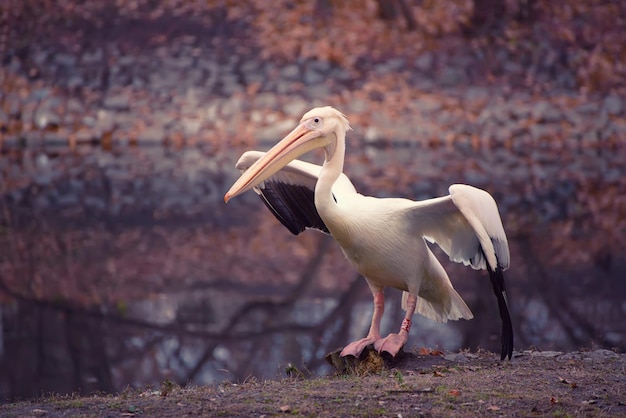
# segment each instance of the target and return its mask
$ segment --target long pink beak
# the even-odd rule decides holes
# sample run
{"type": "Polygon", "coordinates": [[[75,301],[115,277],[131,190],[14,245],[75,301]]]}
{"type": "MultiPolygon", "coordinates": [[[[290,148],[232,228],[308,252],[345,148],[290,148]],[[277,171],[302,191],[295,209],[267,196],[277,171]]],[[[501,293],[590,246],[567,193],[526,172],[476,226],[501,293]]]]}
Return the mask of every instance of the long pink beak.
{"type": "Polygon", "coordinates": [[[224,196],[224,201],[227,202],[233,197],[243,193],[253,188],[270,177],[300,155],[314,149],[326,145],[319,140],[323,138],[321,132],[307,128],[302,124],[300,124],[273,147],[262,157],[258,160],[248,169],[241,176],[224,196]]]}

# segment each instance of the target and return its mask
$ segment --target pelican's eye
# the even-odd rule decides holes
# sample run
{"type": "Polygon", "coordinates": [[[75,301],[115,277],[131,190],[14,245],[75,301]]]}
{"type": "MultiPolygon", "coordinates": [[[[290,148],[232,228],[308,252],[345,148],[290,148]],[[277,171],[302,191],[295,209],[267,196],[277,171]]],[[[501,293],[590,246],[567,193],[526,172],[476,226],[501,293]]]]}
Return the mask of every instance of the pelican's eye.
{"type": "Polygon", "coordinates": [[[310,118],[307,122],[307,127],[310,129],[320,129],[323,123],[323,119],[319,117],[312,117],[314,118],[310,118]]]}

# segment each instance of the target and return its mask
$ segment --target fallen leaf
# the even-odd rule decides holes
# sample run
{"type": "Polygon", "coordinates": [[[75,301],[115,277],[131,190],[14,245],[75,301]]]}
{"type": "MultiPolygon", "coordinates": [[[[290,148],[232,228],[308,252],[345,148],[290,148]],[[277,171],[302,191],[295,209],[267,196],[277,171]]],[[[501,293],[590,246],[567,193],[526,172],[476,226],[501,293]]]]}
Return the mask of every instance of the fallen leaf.
{"type": "Polygon", "coordinates": [[[279,410],[284,413],[286,413],[290,412],[291,409],[289,405],[284,405],[280,406],[279,410]]]}
{"type": "Polygon", "coordinates": [[[550,402],[551,404],[555,404],[559,403],[558,399],[557,399],[553,397],[550,398],[550,402]]]}
{"type": "Polygon", "coordinates": [[[491,405],[487,407],[487,410],[492,411],[499,411],[501,408],[497,406],[493,405],[491,405]]]}
{"type": "Polygon", "coordinates": [[[460,391],[458,390],[450,390],[448,393],[448,395],[456,397],[460,396],[460,391]]]}
{"type": "Polygon", "coordinates": [[[442,377],[445,375],[440,372],[435,370],[433,373],[433,376],[436,377],[442,377]]]}
{"type": "Polygon", "coordinates": [[[424,356],[439,356],[443,355],[443,351],[436,349],[431,349],[426,347],[422,347],[418,350],[418,354],[424,356]]]}

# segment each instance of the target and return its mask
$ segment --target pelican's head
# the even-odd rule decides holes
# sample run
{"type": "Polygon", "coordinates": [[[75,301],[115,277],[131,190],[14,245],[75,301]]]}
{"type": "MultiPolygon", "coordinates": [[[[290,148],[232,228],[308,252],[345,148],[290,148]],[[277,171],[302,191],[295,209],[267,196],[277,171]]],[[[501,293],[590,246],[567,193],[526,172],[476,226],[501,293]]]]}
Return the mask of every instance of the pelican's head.
{"type": "Polygon", "coordinates": [[[313,109],[304,114],[300,121],[300,125],[311,120],[312,128],[317,129],[321,134],[325,136],[333,134],[336,136],[340,133],[344,135],[349,130],[351,130],[347,117],[342,113],[336,109],[330,106],[326,106],[313,109]]]}
{"type": "Polygon", "coordinates": [[[317,148],[325,148],[328,155],[332,155],[335,149],[334,145],[339,140],[345,140],[345,133],[351,129],[346,116],[331,106],[313,108],[305,114],[296,128],[288,134],[250,167],[233,185],[224,197],[226,203],[233,197],[251,189],[271,176],[293,160],[305,153],[317,148]]]}

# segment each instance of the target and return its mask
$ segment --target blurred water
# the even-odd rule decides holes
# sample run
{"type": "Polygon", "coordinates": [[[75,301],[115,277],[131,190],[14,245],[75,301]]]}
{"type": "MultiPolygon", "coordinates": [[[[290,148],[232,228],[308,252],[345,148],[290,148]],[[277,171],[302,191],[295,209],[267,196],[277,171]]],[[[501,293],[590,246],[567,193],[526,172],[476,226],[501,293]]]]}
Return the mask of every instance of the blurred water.
{"type": "MultiPolygon", "coordinates": [[[[183,384],[282,376],[288,363],[317,374],[328,372],[323,355],[366,333],[371,315],[371,298],[364,283],[346,263],[335,244],[313,231],[294,237],[275,221],[251,192],[224,205],[223,194],[238,175],[233,165],[242,150],[205,147],[172,148],[156,146],[107,150],[83,147],[76,150],[7,150],[0,160],[2,194],[0,210],[0,399],[32,396],[42,392],[109,391],[171,379],[183,384]]],[[[513,267],[506,273],[517,336],[516,348],[574,349],[589,343],[624,348],[626,331],[623,324],[625,286],[619,276],[625,258],[618,246],[626,239],[623,218],[625,188],[624,148],[565,147],[555,151],[540,146],[477,150],[468,144],[432,146],[409,142],[390,148],[370,147],[351,141],[345,168],[361,192],[379,196],[432,197],[446,193],[450,183],[465,182],[490,190],[498,202],[511,245],[513,267]]],[[[452,263],[444,263],[454,284],[475,314],[475,320],[443,325],[417,318],[408,346],[430,346],[454,350],[462,347],[498,349],[499,319],[486,276],[452,263]]],[[[400,292],[391,291],[382,330],[395,331],[402,316],[399,306],[400,292]]]]}

